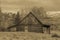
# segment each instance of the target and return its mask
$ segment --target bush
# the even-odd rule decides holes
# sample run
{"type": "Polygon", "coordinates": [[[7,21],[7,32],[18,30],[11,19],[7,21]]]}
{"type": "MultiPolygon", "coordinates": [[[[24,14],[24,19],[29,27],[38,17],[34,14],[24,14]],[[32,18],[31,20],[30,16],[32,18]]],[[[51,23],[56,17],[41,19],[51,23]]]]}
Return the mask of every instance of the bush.
{"type": "Polygon", "coordinates": [[[2,27],[0,27],[0,31],[4,32],[5,30],[6,32],[6,28],[2,27]]]}
{"type": "Polygon", "coordinates": [[[52,37],[60,38],[60,36],[56,34],[53,34],[52,37]]]}

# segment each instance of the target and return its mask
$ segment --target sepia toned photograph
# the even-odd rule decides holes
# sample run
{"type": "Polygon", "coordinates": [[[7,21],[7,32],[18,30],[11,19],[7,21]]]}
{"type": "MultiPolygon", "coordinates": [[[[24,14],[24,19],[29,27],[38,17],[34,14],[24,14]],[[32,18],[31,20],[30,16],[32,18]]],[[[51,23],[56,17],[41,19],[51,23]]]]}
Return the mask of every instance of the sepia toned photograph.
{"type": "Polygon", "coordinates": [[[0,40],[60,40],[60,0],[0,0],[0,40]]]}

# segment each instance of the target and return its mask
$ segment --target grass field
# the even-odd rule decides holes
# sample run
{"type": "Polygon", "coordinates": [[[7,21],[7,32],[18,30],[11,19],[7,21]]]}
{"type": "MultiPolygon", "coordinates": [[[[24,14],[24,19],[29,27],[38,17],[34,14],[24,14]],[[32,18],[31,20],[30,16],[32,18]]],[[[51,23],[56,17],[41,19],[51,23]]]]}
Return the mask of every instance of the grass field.
{"type": "MultiPolygon", "coordinates": [[[[59,38],[54,37],[56,38],[52,37],[51,38],[52,34],[54,34],[54,32],[50,34],[39,33],[27,32],[0,32],[0,40],[59,40],[60,38],[59,38]]],[[[60,33],[59,32],[59,34],[60,34],[60,33]]]]}

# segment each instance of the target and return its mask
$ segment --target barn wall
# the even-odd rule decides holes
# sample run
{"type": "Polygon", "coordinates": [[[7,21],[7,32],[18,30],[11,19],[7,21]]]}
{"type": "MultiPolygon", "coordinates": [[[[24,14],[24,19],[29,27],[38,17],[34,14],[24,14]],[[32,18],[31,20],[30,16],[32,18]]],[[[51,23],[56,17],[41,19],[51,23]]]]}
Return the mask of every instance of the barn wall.
{"type": "Polygon", "coordinates": [[[30,32],[42,32],[42,30],[43,30],[41,25],[36,25],[34,26],[33,24],[32,26],[28,26],[30,27],[28,28],[30,32]]]}
{"type": "Polygon", "coordinates": [[[21,26],[17,26],[17,31],[23,31],[34,32],[42,32],[43,28],[42,30],[42,25],[19,25],[21,26]]]}

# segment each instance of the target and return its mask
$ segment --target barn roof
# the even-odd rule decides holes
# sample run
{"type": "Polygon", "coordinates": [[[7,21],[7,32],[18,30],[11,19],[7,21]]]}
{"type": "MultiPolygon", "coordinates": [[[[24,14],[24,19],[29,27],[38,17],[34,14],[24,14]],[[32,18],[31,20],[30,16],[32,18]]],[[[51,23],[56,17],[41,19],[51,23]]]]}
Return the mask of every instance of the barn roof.
{"type": "MultiPolygon", "coordinates": [[[[24,20],[26,25],[26,22],[27,22],[27,24],[39,24],[39,23],[42,24],[42,22],[31,12],[27,15],[20,22],[21,25],[24,20]],[[28,18],[28,19],[27,18],[28,18]],[[27,20],[26,20],[27,19],[27,20]],[[28,22],[27,21],[28,21],[28,22]]],[[[24,23],[23,23],[24,24],[24,23]]]]}
{"type": "MultiPolygon", "coordinates": [[[[41,17],[41,15],[37,13],[35,13],[31,11],[31,12],[42,24],[51,25],[51,20],[47,18],[42,17],[44,16],[41,17]]],[[[29,15],[30,12],[24,16],[21,20],[22,22],[26,16],[29,15]]]]}

